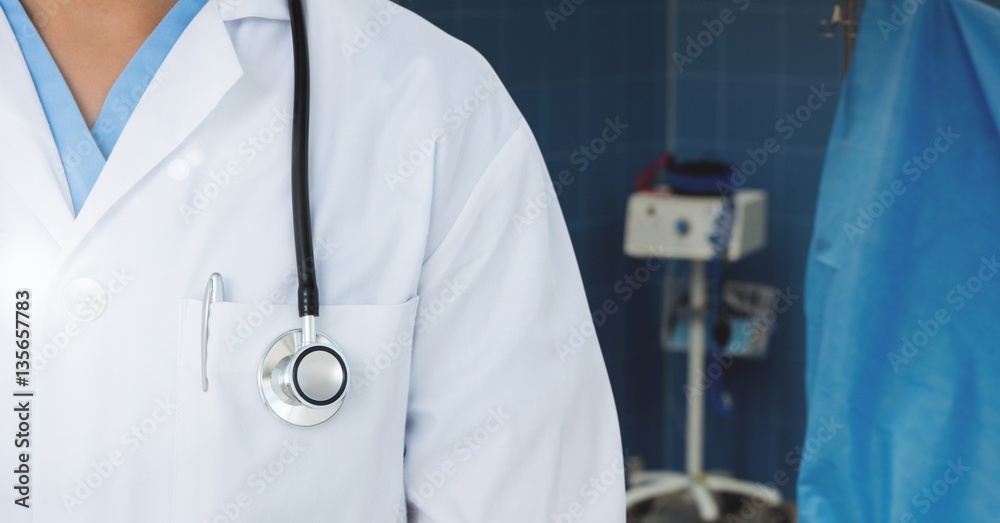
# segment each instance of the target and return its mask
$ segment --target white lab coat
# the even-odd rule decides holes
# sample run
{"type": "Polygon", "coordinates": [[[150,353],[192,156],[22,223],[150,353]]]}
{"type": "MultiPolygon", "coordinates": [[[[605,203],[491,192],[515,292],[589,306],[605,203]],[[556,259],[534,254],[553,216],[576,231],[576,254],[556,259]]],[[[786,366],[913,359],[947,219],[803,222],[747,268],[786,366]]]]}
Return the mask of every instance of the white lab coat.
{"type": "Polygon", "coordinates": [[[20,440],[30,441],[30,511],[14,504],[19,495],[10,486],[0,489],[0,521],[9,522],[256,522],[612,522],[624,520],[622,453],[615,407],[567,230],[537,145],[524,120],[486,62],[474,51],[396,5],[366,0],[307,2],[312,64],[312,201],[321,301],[319,329],[342,345],[355,380],[345,405],[331,421],[313,428],[294,428],[271,417],[257,394],[257,364],[274,337],[298,327],[289,181],[292,62],[287,8],[283,0],[210,0],[169,54],[147,92],[115,103],[138,105],[80,215],[74,218],[59,157],[24,61],[7,22],[0,19],[0,309],[3,325],[0,485],[16,484],[20,440]],[[14,314],[17,289],[30,289],[33,374],[28,387],[15,386],[14,314]],[[211,309],[207,393],[200,385],[201,299],[210,273],[224,275],[226,299],[211,309]],[[18,438],[15,391],[31,391],[28,438],[18,438]]]}

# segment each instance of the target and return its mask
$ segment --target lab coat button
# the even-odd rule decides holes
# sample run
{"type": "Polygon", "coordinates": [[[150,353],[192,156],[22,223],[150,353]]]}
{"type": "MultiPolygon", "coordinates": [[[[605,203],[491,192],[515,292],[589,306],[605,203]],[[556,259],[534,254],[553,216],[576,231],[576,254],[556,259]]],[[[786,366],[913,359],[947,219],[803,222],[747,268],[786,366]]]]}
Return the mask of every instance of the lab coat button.
{"type": "Polygon", "coordinates": [[[96,281],[89,278],[78,278],[71,281],[66,287],[63,294],[63,302],[69,316],[78,321],[89,322],[94,321],[102,315],[106,308],[109,301],[108,292],[96,281]]]}

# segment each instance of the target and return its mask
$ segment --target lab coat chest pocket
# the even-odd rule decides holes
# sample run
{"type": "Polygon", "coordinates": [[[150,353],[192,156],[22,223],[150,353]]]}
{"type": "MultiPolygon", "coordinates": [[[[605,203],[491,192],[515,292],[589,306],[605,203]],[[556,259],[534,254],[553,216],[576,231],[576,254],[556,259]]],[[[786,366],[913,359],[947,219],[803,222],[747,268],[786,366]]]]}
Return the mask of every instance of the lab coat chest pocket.
{"type": "Polygon", "coordinates": [[[217,302],[211,307],[207,364],[208,391],[201,390],[201,355],[202,301],[182,299],[177,387],[177,427],[174,474],[174,521],[271,521],[279,513],[284,521],[313,521],[325,516],[343,515],[348,520],[394,520],[391,513],[381,516],[355,510],[389,509],[402,492],[402,459],[413,328],[418,298],[396,305],[322,306],[316,329],[338,343],[351,370],[350,390],[342,408],[331,420],[310,428],[293,427],[271,415],[260,397],[257,374],[260,361],[272,341],[289,330],[301,327],[294,305],[252,304],[217,302]],[[359,500],[375,501],[386,496],[386,502],[368,506],[359,500]]]}

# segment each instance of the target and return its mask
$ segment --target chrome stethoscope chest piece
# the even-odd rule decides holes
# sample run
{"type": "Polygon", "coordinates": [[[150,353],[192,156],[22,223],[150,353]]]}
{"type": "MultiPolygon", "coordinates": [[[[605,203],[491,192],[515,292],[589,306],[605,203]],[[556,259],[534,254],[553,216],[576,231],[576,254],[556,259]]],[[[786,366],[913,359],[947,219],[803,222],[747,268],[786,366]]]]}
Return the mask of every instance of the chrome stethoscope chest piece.
{"type": "Polygon", "coordinates": [[[315,426],[332,418],[342,406],[349,390],[349,369],[340,347],[326,336],[316,333],[313,343],[304,343],[302,330],[293,330],[284,334],[274,341],[262,359],[258,371],[258,380],[260,395],[266,406],[275,417],[292,425],[303,427],[315,426]]]}

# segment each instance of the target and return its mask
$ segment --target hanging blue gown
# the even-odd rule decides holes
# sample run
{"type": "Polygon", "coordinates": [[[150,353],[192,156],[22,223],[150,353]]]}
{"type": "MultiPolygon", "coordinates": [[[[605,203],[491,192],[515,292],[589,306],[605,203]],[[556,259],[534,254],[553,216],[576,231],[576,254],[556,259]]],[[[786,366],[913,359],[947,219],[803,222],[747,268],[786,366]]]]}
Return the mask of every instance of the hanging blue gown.
{"type": "Polygon", "coordinates": [[[808,265],[806,286],[808,427],[803,448],[790,459],[799,467],[798,501],[803,522],[1000,522],[1000,272],[1000,10],[975,0],[868,0],[852,68],[842,92],[835,126],[828,147],[808,265]]]}

